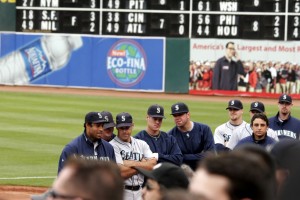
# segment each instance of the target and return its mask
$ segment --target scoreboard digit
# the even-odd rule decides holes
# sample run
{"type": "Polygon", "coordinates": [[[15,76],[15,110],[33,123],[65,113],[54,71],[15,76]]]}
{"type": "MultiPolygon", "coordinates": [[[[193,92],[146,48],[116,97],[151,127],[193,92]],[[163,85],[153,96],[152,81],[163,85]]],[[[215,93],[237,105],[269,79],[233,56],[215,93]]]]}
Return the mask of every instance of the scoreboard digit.
{"type": "Polygon", "coordinates": [[[39,32],[84,34],[107,35],[134,36],[149,36],[203,38],[226,38],[249,39],[288,40],[300,40],[300,0],[191,0],[80,0],[17,0],[16,23],[16,31],[21,32],[39,32]]]}

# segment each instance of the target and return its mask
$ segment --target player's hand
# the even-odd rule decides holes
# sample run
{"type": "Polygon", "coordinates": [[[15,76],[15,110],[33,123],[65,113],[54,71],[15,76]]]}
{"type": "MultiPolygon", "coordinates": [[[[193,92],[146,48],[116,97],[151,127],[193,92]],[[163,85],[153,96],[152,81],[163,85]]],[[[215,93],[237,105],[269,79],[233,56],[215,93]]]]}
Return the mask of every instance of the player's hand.
{"type": "Polygon", "coordinates": [[[157,162],[156,158],[151,158],[147,160],[147,162],[154,166],[155,164],[156,166],[157,162]]]}
{"type": "Polygon", "coordinates": [[[123,164],[128,167],[132,167],[135,166],[136,162],[137,161],[129,160],[125,160],[124,159],[123,164]]]}

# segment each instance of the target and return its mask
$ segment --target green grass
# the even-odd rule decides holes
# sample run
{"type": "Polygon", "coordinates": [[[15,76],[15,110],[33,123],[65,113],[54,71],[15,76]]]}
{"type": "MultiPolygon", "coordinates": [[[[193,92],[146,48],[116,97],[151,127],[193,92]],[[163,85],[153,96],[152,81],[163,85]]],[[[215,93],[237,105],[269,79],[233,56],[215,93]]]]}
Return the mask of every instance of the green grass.
{"type": "MultiPolygon", "coordinates": [[[[1,161],[0,170],[0,185],[6,184],[15,185],[50,186],[57,172],[58,158],[65,144],[77,136],[82,133],[84,117],[87,112],[107,110],[112,112],[114,116],[119,113],[125,111],[131,113],[135,123],[134,134],[145,128],[146,122],[146,111],[149,105],[157,103],[165,107],[165,112],[166,118],[163,123],[162,130],[168,131],[174,126],[173,119],[169,114],[171,105],[177,101],[172,100],[136,98],[110,97],[79,95],[51,94],[22,93],[12,92],[0,92],[1,105],[0,118],[0,157],[1,161]],[[16,179],[16,177],[25,177],[27,178],[16,179]]],[[[213,131],[219,125],[228,120],[227,112],[225,110],[227,102],[207,102],[201,101],[201,97],[196,101],[180,99],[178,101],[183,101],[187,103],[190,109],[192,120],[204,123],[209,125],[213,131]]],[[[270,116],[277,112],[277,105],[268,105],[267,109],[270,116]]],[[[245,109],[244,120],[249,121],[248,109],[245,109]]],[[[293,107],[293,113],[299,113],[299,108],[293,107]]],[[[245,108],[249,108],[249,104],[244,104],[245,108]]]]}

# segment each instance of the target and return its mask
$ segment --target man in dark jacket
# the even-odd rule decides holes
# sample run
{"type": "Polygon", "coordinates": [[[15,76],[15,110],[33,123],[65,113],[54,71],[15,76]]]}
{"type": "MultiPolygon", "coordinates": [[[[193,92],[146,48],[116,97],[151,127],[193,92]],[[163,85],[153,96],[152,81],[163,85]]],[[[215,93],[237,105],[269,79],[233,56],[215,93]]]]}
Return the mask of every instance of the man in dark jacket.
{"type": "Polygon", "coordinates": [[[169,162],[180,166],[182,163],[183,156],[175,138],[165,132],[160,130],[164,116],[164,108],[161,106],[156,104],[152,105],[148,108],[146,119],[147,121],[147,125],[146,129],[141,131],[135,135],[135,138],[143,140],[149,145],[151,150],[157,157],[158,163],[163,162],[169,162]]]}
{"type": "Polygon", "coordinates": [[[261,146],[265,148],[275,143],[276,141],[271,137],[267,135],[267,131],[269,127],[269,123],[268,119],[266,115],[262,113],[257,113],[255,114],[254,114],[251,120],[250,126],[253,131],[252,135],[246,137],[239,141],[236,147],[237,147],[243,144],[250,143],[256,144],[261,146]]]}
{"type": "Polygon", "coordinates": [[[64,162],[71,156],[78,156],[82,158],[97,160],[112,161],[116,162],[114,150],[111,144],[102,139],[101,138],[103,130],[103,125],[108,122],[100,112],[90,112],[86,114],[85,119],[84,128],[85,126],[84,132],[79,136],[66,145],[61,154],[59,161],[58,170],[58,174],[64,166],[64,162]]]}
{"type": "Polygon", "coordinates": [[[270,125],[269,127],[273,129],[277,134],[279,139],[280,140],[284,138],[288,138],[299,139],[300,129],[300,120],[291,116],[291,109],[293,105],[291,96],[290,96],[286,94],[282,94],[279,98],[278,105],[279,110],[277,114],[269,119],[270,125]]]}
{"type": "Polygon", "coordinates": [[[197,168],[198,162],[204,158],[208,152],[215,153],[215,147],[213,135],[209,126],[198,122],[193,122],[190,118],[190,114],[188,106],[185,103],[179,102],[171,105],[171,115],[173,115],[174,121],[176,125],[168,133],[175,137],[183,155],[183,163],[187,165],[194,170],[197,168]]]}
{"type": "Polygon", "coordinates": [[[245,76],[245,71],[242,63],[239,58],[235,48],[235,46],[233,42],[228,42],[225,47],[226,47],[226,55],[219,59],[217,61],[214,68],[213,73],[213,89],[216,90],[237,90],[237,86],[238,74],[245,76]]]}

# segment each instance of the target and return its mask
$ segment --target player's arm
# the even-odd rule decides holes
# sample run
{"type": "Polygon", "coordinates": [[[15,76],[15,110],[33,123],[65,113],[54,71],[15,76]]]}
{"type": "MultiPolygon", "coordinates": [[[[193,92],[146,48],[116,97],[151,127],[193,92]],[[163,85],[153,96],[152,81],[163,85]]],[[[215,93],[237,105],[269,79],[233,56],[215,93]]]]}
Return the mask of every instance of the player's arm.
{"type": "Polygon", "coordinates": [[[157,159],[153,157],[145,159],[145,158],[140,161],[128,160],[123,160],[123,164],[121,164],[119,165],[121,173],[121,176],[125,179],[132,177],[134,175],[138,174],[138,171],[133,167],[139,167],[148,170],[152,170],[155,165],[156,165],[157,161],[157,159]]]}
{"type": "Polygon", "coordinates": [[[77,155],[77,150],[76,148],[69,145],[66,145],[61,154],[59,159],[58,168],[58,175],[64,166],[65,161],[71,156],[73,155],[77,155]]]}
{"type": "Polygon", "coordinates": [[[203,130],[201,138],[201,142],[203,142],[204,143],[202,151],[197,153],[191,154],[184,154],[184,160],[191,161],[197,160],[201,160],[206,156],[207,152],[211,152],[211,153],[215,154],[215,145],[214,138],[212,134],[211,130],[207,125],[203,130]]]}
{"type": "Polygon", "coordinates": [[[122,164],[118,164],[121,174],[121,177],[125,180],[133,176],[134,175],[138,174],[137,170],[133,168],[126,166],[122,164]]]}
{"type": "Polygon", "coordinates": [[[139,144],[142,155],[143,153],[144,158],[140,161],[136,161],[128,160],[124,161],[124,164],[129,167],[133,168],[134,167],[139,167],[148,170],[152,170],[154,166],[155,165],[157,164],[157,160],[151,150],[149,146],[145,141],[139,140],[139,144]]]}
{"type": "Polygon", "coordinates": [[[120,149],[117,145],[112,142],[109,143],[112,144],[114,150],[116,162],[118,165],[120,170],[121,176],[123,179],[127,179],[131,177],[136,174],[137,174],[137,170],[130,168],[132,167],[125,166],[124,162],[120,153],[120,149]]]}
{"type": "Polygon", "coordinates": [[[224,145],[224,138],[222,134],[221,133],[222,125],[218,127],[215,129],[214,136],[213,134],[215,144],[220,144],[224,145]]]}
{"type": "Polygon", "coordinates": [[[169,141],[166,142],[171,143],[168,145],[172,147],[169,152],[171,153],[167,154],[158,153],[158,158],[159,162],[170,162],[175,164],[179,166],[180,165],[182,164],[183,159],[183,155],[180,149],[176,140],[172,135],[169,141]]]}
{"type": "Polygon", "coordinates": [[[220,126],[215,129],[214,136],[213,136],[214,138],[215,148],[217,152],[226,150],[225,144],[225,140],[224,137],[221,132],[225,132],[226,131],[221,129],[224,129],[224,126],[222,125],[220,126]]]}
{"type": "Polygon", "coordinates": [[[134,167],[138,167],[148,170],[152,170],[155,165],[157,164],[157,160],[155,158],[151,158],[146,160],[144,159],[141,161],[126,160],[124,161],[124,165],[127,167],[133,168],[134,167]]]}

